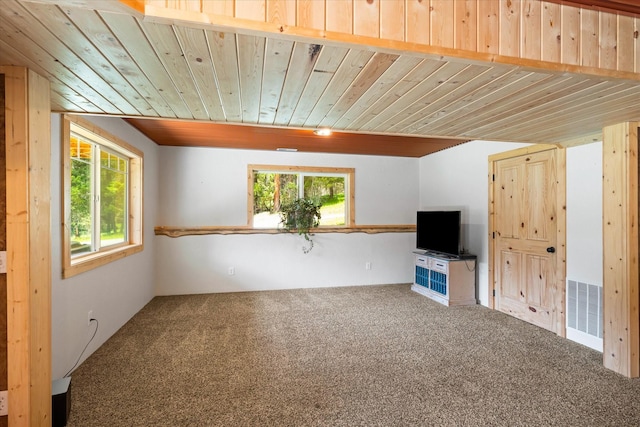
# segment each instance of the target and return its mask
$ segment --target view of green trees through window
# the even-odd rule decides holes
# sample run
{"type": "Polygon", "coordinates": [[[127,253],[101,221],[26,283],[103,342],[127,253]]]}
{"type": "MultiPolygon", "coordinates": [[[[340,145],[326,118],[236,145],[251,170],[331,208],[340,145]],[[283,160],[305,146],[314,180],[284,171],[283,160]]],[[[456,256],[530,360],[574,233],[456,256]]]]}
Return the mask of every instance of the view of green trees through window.
{"type": "Polygon", "coordinates": [[[280,220],[279,212],[280,206],[301,197],[308,198],[321,203],[321,212],[320,226],[341,226],[346,224],[346,206],[345,197],[346,179],[344,175],[336,175],[312,173],[281,173],[269,171],[255,171],[253,177],[253,226],[259,228],[273,228],[278,227],[280,220]]]}
{"type": "Polygon", "coordinates": [[[103,247],[127,242],[127,186],[128,158],[117,154],[77,133],[72,133],[70,143],[71,169],[70,208],[71,253],[77,255],[96,251],[103,247]]]}

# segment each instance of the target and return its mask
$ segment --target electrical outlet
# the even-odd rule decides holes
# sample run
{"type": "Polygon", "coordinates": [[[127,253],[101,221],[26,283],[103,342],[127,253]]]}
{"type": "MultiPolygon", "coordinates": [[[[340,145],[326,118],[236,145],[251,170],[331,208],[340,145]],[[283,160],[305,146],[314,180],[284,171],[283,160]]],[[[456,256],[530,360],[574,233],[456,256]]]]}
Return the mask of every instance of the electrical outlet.
{"type": "Polygon", "coordinates": [[[0,251],[0,274],[5,273],[7,273],[7,252],[5,251],[0,251]]]}
{"type": "Polygon", "coordinates": [[[6,390],[2,390],[4,391],[0,391],[0,416],[4,416],[8,415],[8,391],[6,390]]]}
{"type": "Polygon", "coordinates": [[[94,311],[90,310],[88,312],[87,322],[87,326],[90,326],[91,322],[91,321],[93,318],[93,312],[94,311]]]}
{"type": "Polygon", "coordinates": [[[231,276],[235,275],[235,268],[233,267],[229,267],[228,270],[228,275],[231,276]]]}
{"type": "Polygon", "coordinates": [[[365,269],[367,270],[371,270],[372,267],[371,262],[366,262],[365,265],[365,269]]]}

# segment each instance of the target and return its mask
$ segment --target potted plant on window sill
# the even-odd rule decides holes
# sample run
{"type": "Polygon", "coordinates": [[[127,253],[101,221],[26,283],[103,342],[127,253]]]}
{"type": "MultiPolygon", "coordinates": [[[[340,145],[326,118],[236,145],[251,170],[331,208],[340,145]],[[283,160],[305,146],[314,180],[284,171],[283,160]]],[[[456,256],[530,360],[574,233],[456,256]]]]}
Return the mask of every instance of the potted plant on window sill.
{"type": "Polygon", "coordinates": [[[303,246],[302,249],[305,254],[310,252],[315,244],[310,236],[314,235],[309,231],[313,228],[318,227],[321,216],[320,211],[321,203],[308,198],[299,198],[289,203],[283,204],[280,208],[281,223],[284,229],[288,231],[294,231],[303,236],[309,244],[309,247],[303,246]]]}

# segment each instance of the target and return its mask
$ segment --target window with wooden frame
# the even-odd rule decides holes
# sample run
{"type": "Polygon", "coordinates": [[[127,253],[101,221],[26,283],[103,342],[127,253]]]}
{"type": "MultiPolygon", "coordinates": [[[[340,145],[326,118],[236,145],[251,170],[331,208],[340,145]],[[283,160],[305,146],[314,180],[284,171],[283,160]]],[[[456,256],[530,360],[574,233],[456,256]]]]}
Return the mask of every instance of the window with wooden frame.
{"type": "Polygon", "coordinates": [[[62,128],[63,184],[63,277],[67,278],[143,250],[142,225],[143,214],[142,203],[142,179],[143,153],[131,145],[101,129],[90,122],[79,117],[65,115],[62,128]]]}
{"type": "Polygon", "coordinates": [[[351,227],[355,225],[355,205],[354,201],[355,193],[355,168],[338,168],[262,165],[248,165],[248,226],[255,228],[279,228],[281,218],[279,214],[279,207],[298,198],[309,198],[321,204],[320,213],[320,227],[351,227]]]}

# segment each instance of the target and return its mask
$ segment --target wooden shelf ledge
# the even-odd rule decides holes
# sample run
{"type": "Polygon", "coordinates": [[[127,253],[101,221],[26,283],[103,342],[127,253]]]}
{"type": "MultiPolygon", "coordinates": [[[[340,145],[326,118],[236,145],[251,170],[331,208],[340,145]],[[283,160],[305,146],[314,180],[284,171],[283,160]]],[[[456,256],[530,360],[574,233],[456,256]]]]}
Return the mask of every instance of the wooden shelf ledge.
{"type": "MultiPolygon", "coordinates": [[[[269,229],[251,228],[247,226],[202,226],[188,227],[166,226],[156,226],[154,230],[155,235],[164,235],[170,237],[175,237],[217,234],[225,235],[234,234],[279,234],[288,233],[284,229],[267,228],[269,229]]],[[[364,226],[341,227],[324,227],[312,229],[312,234],[329,233],[364,233],[368,234],[391,233],[404,233],[416,231],[416,225],[362,225],[364,226]]]]}

